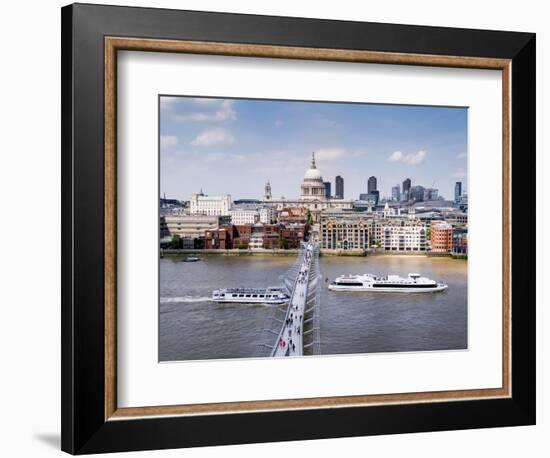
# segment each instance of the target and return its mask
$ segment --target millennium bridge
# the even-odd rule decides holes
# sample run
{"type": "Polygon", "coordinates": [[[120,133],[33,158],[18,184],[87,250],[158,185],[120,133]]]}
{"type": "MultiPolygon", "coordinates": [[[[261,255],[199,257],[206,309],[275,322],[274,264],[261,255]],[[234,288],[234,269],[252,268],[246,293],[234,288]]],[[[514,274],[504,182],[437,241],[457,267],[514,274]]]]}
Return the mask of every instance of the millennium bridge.
{"type": "Polygon", "coordinates": [[[320,307],[321,275],[319,265],[319,244],[315,242],[302,243],[296,262],[281,278],[290,296],[289,304],[284,307],[274,307],[262,331],[263,335],[262,342],[259,346],[259,351],[263,356],[280,357],[287,357],[320,354],[320,307]]]}

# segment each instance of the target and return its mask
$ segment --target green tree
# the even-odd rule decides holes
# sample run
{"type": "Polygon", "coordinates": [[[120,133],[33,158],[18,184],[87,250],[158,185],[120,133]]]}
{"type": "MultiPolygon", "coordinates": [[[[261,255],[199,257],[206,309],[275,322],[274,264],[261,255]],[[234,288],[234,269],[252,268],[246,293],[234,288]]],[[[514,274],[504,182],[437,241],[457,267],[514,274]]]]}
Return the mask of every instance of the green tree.
{"type": "Polygon", "coordinates": [[[289,245],[289,240],[283,237],[281,240],[281,248],[286,249],[288,249],[289,245]]]}
{"type": "Polygon", "coordinates": [[[311,226],[312,224],[313,226],[313,218],[310,210],[308,208],[307,215],[307,224],[311,226]]]}
{"type": "Polygon", "coordinates": [[[175,233],[172,237],[171,243],[170,244],[170,248],[177,249],[178,249],[182,248],[183,244],[180,236],[176,234],[175,233]]]}

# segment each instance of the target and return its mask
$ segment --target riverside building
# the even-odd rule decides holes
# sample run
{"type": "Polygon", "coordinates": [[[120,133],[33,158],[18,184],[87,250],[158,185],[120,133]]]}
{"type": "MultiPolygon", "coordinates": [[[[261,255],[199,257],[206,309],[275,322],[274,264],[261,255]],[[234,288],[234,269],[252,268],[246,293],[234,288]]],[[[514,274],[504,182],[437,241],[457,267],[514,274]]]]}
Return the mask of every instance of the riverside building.
{"type": "Polygon", "coordinates": [[[425,223],[415,219],[407,220],[383,221],[377,224],[377,227],[380,239],[377,240],[384,251],[397,252],[426,252],[426,246],[427,227],[425,223]]]}
{"type": "Polygon", "coordinates": [[[229,213],[231,220],[231,224],[236,225],[254,224],[259,223],[266,224],[270,224],[276,219],[276,211],[273,206],[267,205],[242,204],[240,205],[233,205],[229,211],[229,213]]]}
{"type": "Polygon", "coordinates": [[[451,254],[454,256],[466,257],[468,252],[468,244],[467,240],[468,236],[468,230],[465,228],[454,228],[452,236],[452,250],[451,254]]]}
{"type": "Polygon", "coordinates": [[[409,252],[426,252],[427,242],[427,224],[415,216],[414,212],[407,214],[392,214],[392,210],[386,205],[383,211],[375,213],[367,212],[357,212],[342,210],[328,210],[323,212],[321,220],[320,235],[321,248],[327,250],[356,250],[378,249],[385,252],[394,252],[398,253],[409,252]]]}
{"type": "Polygon", "coordinates": [[[161,238],[168,237],[178,236],[184,239],[193,239],[203,237],[206,231],[218,230],[219,224],[219,219],[217,216],[195,215],[165,215],[160,217],[160,232],[161,238]]]}
{"type": "Polygon", "coordinates": [[[321,244],[321,248],[327,250],[359,250],[363,251],[369,248],[373,226],[373,222],[372,218],[365,215],[349,212],[338,212],[334,211],[323,214],[319,236],[321,244]]]}
{"type": "Polygon", "coordinates": [[[432,221],[430,226],[431,240],[431,251],[435,253],[450,253],[452,250],[453,233],[453,229],[451,225],[445,221],[432,221]]]}
{"type": "Polygon", "coordinates": [[[191,195],[190,204],[190,214],[193,215],[222,216],[229,216],[231,207],[231,196],[227,194],[220,196],[209,196],[204,194],[201,189],[200,193],[191,195]]]}

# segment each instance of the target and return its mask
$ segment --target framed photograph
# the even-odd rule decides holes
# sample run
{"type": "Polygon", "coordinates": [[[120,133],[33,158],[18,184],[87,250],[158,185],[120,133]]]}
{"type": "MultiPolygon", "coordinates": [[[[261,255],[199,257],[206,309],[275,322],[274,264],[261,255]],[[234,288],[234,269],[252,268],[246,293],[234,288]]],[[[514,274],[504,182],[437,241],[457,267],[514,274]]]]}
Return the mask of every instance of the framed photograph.
{"type": "Polygon", "coordinates": [[[62,298],[62,449],[75,454],[535,424],[535,245],[535,202],[525,197],[535,195],[535,34],[93,5],[78,5],[62,8],[62,298]]]}

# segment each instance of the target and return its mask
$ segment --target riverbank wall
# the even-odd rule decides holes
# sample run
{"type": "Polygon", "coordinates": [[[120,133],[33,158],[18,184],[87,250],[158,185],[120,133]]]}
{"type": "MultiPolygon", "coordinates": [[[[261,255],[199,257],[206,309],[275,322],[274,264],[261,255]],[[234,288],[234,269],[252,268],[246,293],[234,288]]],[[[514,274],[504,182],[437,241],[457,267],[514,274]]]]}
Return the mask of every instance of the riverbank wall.
{"type": "MultiPolygon", "coordinates": [[[[163,256],[202,256],[206,255],[225,256],[298,256],[299,250],[295,249],[289,249],[285,250],[281,249],[247,250],[238,249],[166,249],[161,251],[163,256]]],[[[432,254],[421,252],[391,252],[379,250],[335,250],[321,249],[320,256],[353,257],[380,256],[385,256],[430,257],[436,257],[432,254]]],[[[437,257],[451,257],[454,259],[467,259],[466,255],[454,256],[447,254],[441,254],[437,257]]]]}
{"type": "Polygon", "coordinates": [[[249,250],[235,249],[165,249],[161,251],[163,255],[168,256],[194,255],[195,256],[206,255],[229,256],[297,256],[300,250],[294,249],[283,250],[277,249],[249,250]]]}

